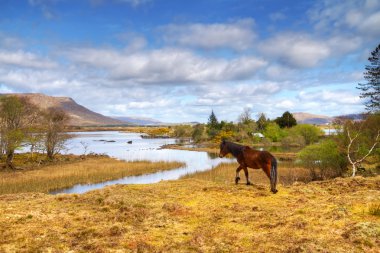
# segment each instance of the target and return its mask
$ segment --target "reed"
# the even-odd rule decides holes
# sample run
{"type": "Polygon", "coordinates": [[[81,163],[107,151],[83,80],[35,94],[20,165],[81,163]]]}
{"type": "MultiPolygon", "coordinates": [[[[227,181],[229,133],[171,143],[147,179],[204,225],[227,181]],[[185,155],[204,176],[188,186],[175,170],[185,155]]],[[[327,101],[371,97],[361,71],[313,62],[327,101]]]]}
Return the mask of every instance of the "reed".
{"type": "Polygon", "coordinates": [[[39,169],[24,171],[15,171],[17,172],[6,171],[0,172],[0,194],[28,192],[42,192],[46,193],[56,189],[66,188],[81,183],[96,183],[104,181],[116,179],[128,176],[133,176],[152,173],[159,171],[170,170],[183,166],[185,164],[178,162],[159,162],[139,161],[127,162],[105,157],[99,158],[91,158],[83,161],[66,164],[59,164],[46,166],[39,169]]]}

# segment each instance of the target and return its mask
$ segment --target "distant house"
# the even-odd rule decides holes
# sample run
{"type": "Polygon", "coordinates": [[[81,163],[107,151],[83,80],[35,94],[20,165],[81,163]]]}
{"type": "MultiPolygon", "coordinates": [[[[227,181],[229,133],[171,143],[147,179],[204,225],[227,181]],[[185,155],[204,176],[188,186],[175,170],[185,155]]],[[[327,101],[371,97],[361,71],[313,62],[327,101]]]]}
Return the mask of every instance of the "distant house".
{"type": "Polygon", "coordinates": [[[253,133],[254,138],[255,137],[259,137],[261,139],[265,138],[265,137],[262,133],[256,132],[258,133],[253,133]]]}

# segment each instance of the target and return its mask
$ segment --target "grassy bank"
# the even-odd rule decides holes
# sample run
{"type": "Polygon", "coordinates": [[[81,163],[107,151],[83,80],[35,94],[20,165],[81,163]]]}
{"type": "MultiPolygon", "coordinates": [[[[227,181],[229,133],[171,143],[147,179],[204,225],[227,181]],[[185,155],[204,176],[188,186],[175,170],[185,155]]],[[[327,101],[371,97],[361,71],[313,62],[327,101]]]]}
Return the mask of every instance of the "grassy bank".
{"type": "Polygon", "coordinates": [[[38,169],[23,171],[0,171],[0,194],[27,192],[48,192],[55,189],[65,188],[80,183],[95,183],[119,178],[127,176],[146,174],[164,170],[169,170],[181,167],[184,164],[177,162],[153,162],[145,161],[127,162],[106,157],[90,158],[82,161],[66,163],[44,166],[38,169]]]}
{"type": "Polygon", "coordinates": [[[149,185],[115,185],[81,195],[70,194],[53,196],[40,193],[32,193],[0,195],[0,252],[68,252],[214,252],[378,252],[380,241],[380,218],[378,212],[380,200],[380,177],[372,178],[357,177],[295,185],[288,187],[280,186],[277,194],[271,194],[266,185],[255,185],[251,186],[217,183],[193,179],[172,181],[149,185]]]}
{"type": "MultiPolygon", "coordinates": [[[[191,178],[217,182],[217,183],[230,184],[234,182],[236,173],[236,168],[239,166],[238,163],[223,163],[208,171],[198,172],[184,176],[183,179],[191,178]]],[[[291,162],[283,162],[279,164],[278,171],[278,183],[285,185],[289,185],[297,181],[303,182],[307,182],[311,180],[309,175],[309,171],[306,169],[295,165],[291,162]]],[[[269,180],[265,173],[261,169],[257,170],[249,169],[249,178],[252,184],[265,184],[269,185],[269,180]]],[[[241,179],[240,184],[245,184],[246,182],[244,171],[240,171],[240,177],[241,179]]]]}

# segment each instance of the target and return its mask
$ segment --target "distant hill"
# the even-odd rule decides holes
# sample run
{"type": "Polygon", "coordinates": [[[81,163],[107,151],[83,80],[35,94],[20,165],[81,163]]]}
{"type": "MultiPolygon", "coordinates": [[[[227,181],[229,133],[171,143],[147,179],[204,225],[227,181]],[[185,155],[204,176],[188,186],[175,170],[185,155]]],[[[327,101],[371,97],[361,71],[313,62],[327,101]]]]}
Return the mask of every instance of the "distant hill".
{"type": "Polygon", "coordinates": [[[73,126],[94,126],[117,125],[125,125],[126,122],[111,118],[98,113],[92,111],[83,106],[76,103],[72,98],[66,97],[58,97],[48,96],[43,94],[37,93],[16,93],[14,94],[1,94],[4,95],[14,95],[20,97],[24,97],[28,98],[31,103],[35,105],[41,109],[46,109],[50,107],[53,107],[61,109],[67,113],[70,117],[69,124],[73,126]]]}
{"type": "Polygon", "coordinates": [[[334,118],[332,117],[321,115],[312,114],[308,113],[299,112],[295,113],[292,113],[294,117],[297,121],[297,123],[302,124],[313,124],[320,125],[332,122],[334,118]]]}
{"type": "Polygon", "coordinates": [[[160,125],[164,124],[164,123],[155,119],[144,117],[130,117],[127,116],[123,117],[111,117],[122,122],[134,125],[160,125]]]}
{"type": "Polygon", "coordinates": [[[334,118],[343,119],[347,119],[357,121],[363,120],[365,116],[365,114],[346,114],[348,115],[343,115],[337,116],[334,118]]]}

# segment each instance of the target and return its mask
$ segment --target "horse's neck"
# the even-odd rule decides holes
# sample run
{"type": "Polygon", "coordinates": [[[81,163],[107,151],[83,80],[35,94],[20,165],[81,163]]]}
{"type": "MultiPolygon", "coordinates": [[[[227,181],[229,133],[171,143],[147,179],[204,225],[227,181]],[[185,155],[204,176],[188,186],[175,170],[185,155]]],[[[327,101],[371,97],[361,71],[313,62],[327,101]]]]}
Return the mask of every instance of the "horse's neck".
{"type": "Polygon", "coordinates": [[[238,144],[232,143],[231,143],[229,147],[229,150],[231,154],[235,157],[237,157],[240,153],[241,155],[243,148],[246,147],[238,144]]]}

